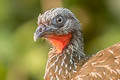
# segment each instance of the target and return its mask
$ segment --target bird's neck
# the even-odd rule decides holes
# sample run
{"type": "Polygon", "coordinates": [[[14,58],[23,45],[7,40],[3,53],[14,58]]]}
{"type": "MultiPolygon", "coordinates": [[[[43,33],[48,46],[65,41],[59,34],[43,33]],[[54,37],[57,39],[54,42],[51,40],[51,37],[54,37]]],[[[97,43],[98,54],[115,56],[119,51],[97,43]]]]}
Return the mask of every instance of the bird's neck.
{"type": "Polygon", "coordinates": [[[55,49],[54,48],[49,52],[48,56],[48,60],[46,68],[45,77],[44,75],[45,80],[65,80],[63,79],[67,80],[71,79],[72,75],[77,72],[77,70],[81,68],[81,67],[84,63],[86,61],[86,57],[84,53],[83,40],[82,35],[80,31],[76,32],[75,31],[72,35],[72,38],[68,45],[66,46],[62,52],[62,54],[57,54],[55,49]]]}

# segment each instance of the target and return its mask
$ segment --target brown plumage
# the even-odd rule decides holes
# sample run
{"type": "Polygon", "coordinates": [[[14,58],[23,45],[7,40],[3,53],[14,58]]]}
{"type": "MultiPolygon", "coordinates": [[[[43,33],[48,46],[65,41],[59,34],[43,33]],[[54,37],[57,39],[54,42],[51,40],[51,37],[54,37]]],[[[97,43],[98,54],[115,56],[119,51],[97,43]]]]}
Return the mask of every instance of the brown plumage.
{"type": "Polygon", "coordinates": [[[53,47],[51,51],[49,52],[48,57],[48,62],[47,62],[45,74],[44,79],[47,80],[119,80],[120,78],[120,45],[119,43],[111,47],[99,52],[91,57],[87,56],[84,52],[83,40],[80,23],[79,21],[74,15],[71,11],[65,8],[55,8],[47,11],[43,14],[38,17],[38,28],[37,28],[35,33],[34,34],[34,40],[36,41],[38,38],[43,37],[49,41],[52,45],[53,47]]]}
{"type": "Polygon", "coordinates": [[[88,60],[77,73],[73,79],[71,80],[119,80],[120,78],[120,43],[119,43],[117,44],[116,44],[110,47],[99,52],[88,60]]]}

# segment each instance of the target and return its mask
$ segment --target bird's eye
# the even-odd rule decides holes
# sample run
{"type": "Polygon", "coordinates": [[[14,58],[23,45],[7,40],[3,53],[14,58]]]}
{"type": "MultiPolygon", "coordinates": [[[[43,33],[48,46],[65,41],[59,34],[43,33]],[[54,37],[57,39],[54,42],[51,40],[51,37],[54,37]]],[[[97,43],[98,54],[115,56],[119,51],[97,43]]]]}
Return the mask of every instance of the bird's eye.
{"type": "Polygon", "coordinates": [[[63,18],[61,16],[57,18],[56,21],[58,23],[63,23],[63,18]]]}
{"type": "Polygon", "coordinates": [[[54,17],[51,24],[54,25],[54,26],[59,28],[64,26],[65,22],[66,22],[66,18],[64,16],[58,15],[55,17],[54,17]]]}

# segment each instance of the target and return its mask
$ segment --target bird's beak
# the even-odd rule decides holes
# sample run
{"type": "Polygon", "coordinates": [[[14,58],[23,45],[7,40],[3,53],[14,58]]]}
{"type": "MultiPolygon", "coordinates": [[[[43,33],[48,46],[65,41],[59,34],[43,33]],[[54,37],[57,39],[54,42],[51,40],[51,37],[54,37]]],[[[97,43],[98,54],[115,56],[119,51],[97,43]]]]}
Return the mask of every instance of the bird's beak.
{"type": "Polygon", "coordinates": [[[44,26],[45,25],[41,25],[38,27],[37,28],[34,34],[34,41],[35,41],[39,38],[43,37],[49,30],[50,29],[44,26]]]}

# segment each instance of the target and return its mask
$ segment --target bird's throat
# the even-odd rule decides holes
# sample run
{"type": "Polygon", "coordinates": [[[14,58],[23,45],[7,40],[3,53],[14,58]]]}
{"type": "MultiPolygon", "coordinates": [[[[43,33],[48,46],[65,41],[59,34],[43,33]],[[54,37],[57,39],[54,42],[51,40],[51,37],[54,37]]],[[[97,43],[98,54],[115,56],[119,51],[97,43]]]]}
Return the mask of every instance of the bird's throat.
{"type": "Polygon", "coordinates": [[[72,37],[72,34],[70,32],[69,34],[63,35],[52,35],[48,36],[48,39],[52,45],[56,48],[56,53],[61,54],[63,50],[67,45],[67,43],[68,45],[72,37]]]}

